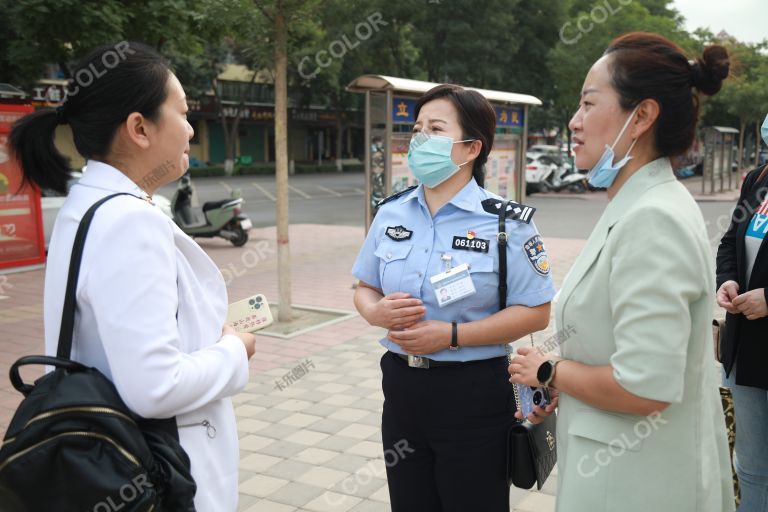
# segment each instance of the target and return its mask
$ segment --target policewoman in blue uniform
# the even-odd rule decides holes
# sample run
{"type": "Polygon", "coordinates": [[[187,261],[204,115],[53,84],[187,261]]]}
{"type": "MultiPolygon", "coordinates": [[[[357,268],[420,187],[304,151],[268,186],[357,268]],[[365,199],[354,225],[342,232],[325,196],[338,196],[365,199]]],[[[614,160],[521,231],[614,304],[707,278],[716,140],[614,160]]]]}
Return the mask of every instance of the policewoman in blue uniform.
{"type": "MultiPolygon", "coordinates": [[[[415,108],[416,121],[408,155],[409,168],[421,184],[383,200],[352,270],[359,281],[354,297],[357,310],[371,324],[389,330],[380,343],[388,350],[381,358],[385,401],[381,423],[384,453],[399,455],[386,460],[391,505],[394,512],[464,512],[472,510],[491,512],[509,511],[509,490],[505,474],[507,432],[514,418],[514,400],[506,369],[505,344],[548,326],[551,301],[555,294],[545,247],[531,219],[536,209],[512,202],[506,213],[507,308],[499,310],[498,241],[501,198],[481,188],[484,180],[483,168],[493,143],[496,115],[483,95],[454,85],[440,85],[422,95],[415,108]]],[[[557,399],[545,410],[535,409],[540,417],[553,412],[557,399]]]]}

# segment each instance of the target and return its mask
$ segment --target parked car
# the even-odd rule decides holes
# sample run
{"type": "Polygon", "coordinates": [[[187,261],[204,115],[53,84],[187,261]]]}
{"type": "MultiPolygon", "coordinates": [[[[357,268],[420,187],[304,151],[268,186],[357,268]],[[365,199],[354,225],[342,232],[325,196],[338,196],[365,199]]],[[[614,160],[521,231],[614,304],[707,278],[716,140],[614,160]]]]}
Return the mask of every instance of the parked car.
{"type": "MultiPolygon", "coordinates": [[[[49,189],[43,189],[41,192],[41,201],[45,246],[48,247],[57,214],[66,199],[66,195],[62,195],[59,193],[49,189]]],[[[78,182],[83,175],[84,167],[81,171],[73,171],[67,185],[67,191],[73,185],[78,182]]]]}
{"type": "Polygon", "coordinates": [[[558,163],[550,154],[542,152],[530,152],[526,154],[526,194],[530,194],[538,192],[545,192],[549,190],[547,179],[553,174],[557,173],[559,167],[558,163]]]}

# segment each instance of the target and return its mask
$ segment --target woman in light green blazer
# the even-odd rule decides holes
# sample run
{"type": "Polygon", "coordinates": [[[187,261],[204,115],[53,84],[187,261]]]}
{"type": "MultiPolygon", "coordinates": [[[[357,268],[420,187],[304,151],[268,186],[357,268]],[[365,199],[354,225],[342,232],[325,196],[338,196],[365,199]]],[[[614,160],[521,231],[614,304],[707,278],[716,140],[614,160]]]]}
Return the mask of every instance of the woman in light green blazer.
{"type": "Polygon", "coordinates": [[[510,366],[511,382],[554,387],[560,392],[557,433],[559,468],[557,510],[563,512],[648,512],[718,512],[734,510],[730,463],[711,340],[711,321],[715,289],[712,256],[701,212],[685,187],[676,181],[669,158],[685,153],[693,142],[698,111],[696,92],[716,94],[728,72],[728,53],[720,46],[709,47],[699,61],[689,61],[676,45],[656,34],[634,33],[617,38],[593,66],[585,80],[579,109],[570,122],[578,168],[590,168],[589,183],[608,188],[609,204],[565,280],[555,306],[557,329],[570,328],[570,335],[561,347],[562,358],[520,348],[510,366]]]}

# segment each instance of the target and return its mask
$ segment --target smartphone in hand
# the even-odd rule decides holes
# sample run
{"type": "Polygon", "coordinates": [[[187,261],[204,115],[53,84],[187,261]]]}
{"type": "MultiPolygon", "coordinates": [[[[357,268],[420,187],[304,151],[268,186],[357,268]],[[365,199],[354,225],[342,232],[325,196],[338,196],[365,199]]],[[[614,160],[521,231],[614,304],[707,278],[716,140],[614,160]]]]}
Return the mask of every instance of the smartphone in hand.
{"type": "Polygon", "coordinates": [[[231,325],[237,332],[254,332],[273,324],[273,319],[267,299],[264,295],[258,294],[251,297],[230,304],[226,323],[231,325]]]}
{"type": "Polygon", "coordinates": [[[515,387],[515,392],[519,406],[524,418],[534,411],[534,406],[538,406],[544,408],[551,403],[551,399],[549,391],[546,387],[533,387],[522,384],[513,384],[515,387]]]}

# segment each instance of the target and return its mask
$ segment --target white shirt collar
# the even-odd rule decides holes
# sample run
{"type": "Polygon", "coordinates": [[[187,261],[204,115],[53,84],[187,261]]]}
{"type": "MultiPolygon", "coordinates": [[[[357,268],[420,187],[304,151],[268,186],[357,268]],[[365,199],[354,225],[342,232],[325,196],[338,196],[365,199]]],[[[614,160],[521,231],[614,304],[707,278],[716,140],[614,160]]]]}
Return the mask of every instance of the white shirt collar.
{"type": "Polygon", "coordinates": [[[141,198],[149,199],[149,195],[120,170],[106,163],[94,160],[88,160],[86,163],[86,169],[83,176],[78,183],[80,185],[116,192],[127,192],[135,195],[141,198]]]}

